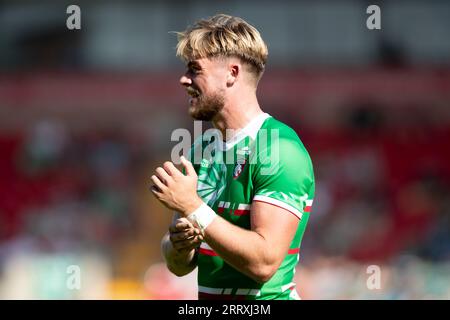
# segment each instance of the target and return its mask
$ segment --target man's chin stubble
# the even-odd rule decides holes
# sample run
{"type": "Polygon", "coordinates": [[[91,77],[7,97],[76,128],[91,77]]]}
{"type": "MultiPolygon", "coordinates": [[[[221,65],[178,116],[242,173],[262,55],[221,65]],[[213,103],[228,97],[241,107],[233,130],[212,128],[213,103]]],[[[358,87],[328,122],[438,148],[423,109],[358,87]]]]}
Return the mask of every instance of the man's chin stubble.
{"type": "Polygon", "coordinates": [[[189,111],[191,117],[196,120],[205,121],[211,121],[218,112],[213,110],[198,110],[191,107],[189,111]]]}
{"type": "Polygon", "coordinates": [[[189,113],[194,120],[208,121],[212,121],[214,118],[224,107],[223,98],[219,96],[215,96],[204,101],[199,101],[197,106],[191,106],[189,109],[189,113]]]}

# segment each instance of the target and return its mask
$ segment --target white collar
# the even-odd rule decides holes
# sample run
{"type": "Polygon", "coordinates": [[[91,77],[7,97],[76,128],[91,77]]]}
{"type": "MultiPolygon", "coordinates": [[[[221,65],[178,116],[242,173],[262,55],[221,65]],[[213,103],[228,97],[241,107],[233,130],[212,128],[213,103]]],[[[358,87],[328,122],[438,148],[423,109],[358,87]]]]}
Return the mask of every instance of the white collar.
{"type": "Polygon", "coordinates": [[[238,131],[230,140],[225,142],[221,141],[219,144],[218,149],[221,151],[227,151],[229,150],[245,137],[250,136],[252,140],[255,140],[258,132],[264,122],[267,118],[272,117],[267,113],[262,113],[255,118],[250,121],[246,126],[238,131]]]}

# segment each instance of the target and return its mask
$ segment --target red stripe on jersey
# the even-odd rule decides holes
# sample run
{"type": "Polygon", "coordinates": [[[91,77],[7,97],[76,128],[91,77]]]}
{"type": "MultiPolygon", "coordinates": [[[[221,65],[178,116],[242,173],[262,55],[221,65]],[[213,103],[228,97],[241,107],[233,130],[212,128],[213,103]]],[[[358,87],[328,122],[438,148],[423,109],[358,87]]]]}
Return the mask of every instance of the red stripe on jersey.
{"type": "Polygon", "coordinates": [[[210,256],[218,256],[218,255],[215,251],[208,249],[203,248],[199,248],[199,253],[202,254],[210,256]]]}
{"type": "Polygon", "coordinates": [[[224,207],[219,207],[217,211],[218,211],[218,214],[222,214],[224,211],[224,207]]]}
{"type": "Polygon", "coordinates": [[[311,212],[311,206],[305,206],[304,208],[304,212],[311,212]]]}
{"type": "Polygon", "coordinates": [[[241,210],[237,209],[234,211],[234,215],[239,216],[246,215],[250,213],[250,210],[241,210]]]}
{"type": "Polygon", "coordinates": [[[288,254],[298,254],[300,250],[299,248],[293,248],[295,249],[290,249],[288,250],[288,254]]]}

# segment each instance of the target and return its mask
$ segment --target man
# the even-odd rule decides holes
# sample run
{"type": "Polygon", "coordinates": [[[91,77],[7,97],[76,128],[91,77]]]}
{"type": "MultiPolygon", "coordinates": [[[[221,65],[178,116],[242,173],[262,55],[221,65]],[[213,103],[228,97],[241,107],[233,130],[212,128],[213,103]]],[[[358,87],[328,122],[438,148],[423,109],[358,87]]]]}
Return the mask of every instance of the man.
{"type": "Polygon", "coordinates": [[[168,267],[175,274],[181,277],[198,267],[199,299],[299,299],[293,280],[296,265],[299,259],[299,247],[307,223],[314,194],[315,184],[312,165],[309,155],[295,132],[260,109],[256,95],[257,85],[263,73],[268,53],[267,48],[258,31],[242,19],[221,14],[206,20],[202,20],[178,35],[177,55],[187,63],[187,70],[180,80],[190,96],[190,114],[195,120],[211,121],[219,133],[208,137],[203,137],[195,142],[191,149],[189,157],[191,161],[181,157],[184,173],[180,172],[170,161],[158,168],[151,178],[153,183],[152,194],[168,208],[176,211],[169,231],[162,240],[162,251],[168,267]]]}

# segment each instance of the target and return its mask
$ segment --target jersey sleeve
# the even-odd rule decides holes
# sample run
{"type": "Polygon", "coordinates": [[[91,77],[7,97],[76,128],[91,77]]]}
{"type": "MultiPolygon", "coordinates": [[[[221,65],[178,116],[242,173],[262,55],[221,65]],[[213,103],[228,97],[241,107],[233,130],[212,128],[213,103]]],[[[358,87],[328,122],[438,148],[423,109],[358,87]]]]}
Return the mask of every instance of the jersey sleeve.
{"type": "Polygon", "coordinates": [[[280,137],[277,142],[258,152],[258,159],[256,162],[252,177],[255,191],[253,197],[253,201],[259,201],[271,204],[282,208],[290,212],[300,219],[305,212],[310,212],[314,196],[315,188],[315,182],[312,164],[309,154],[299,140],[285,137],[280,137]]]}

